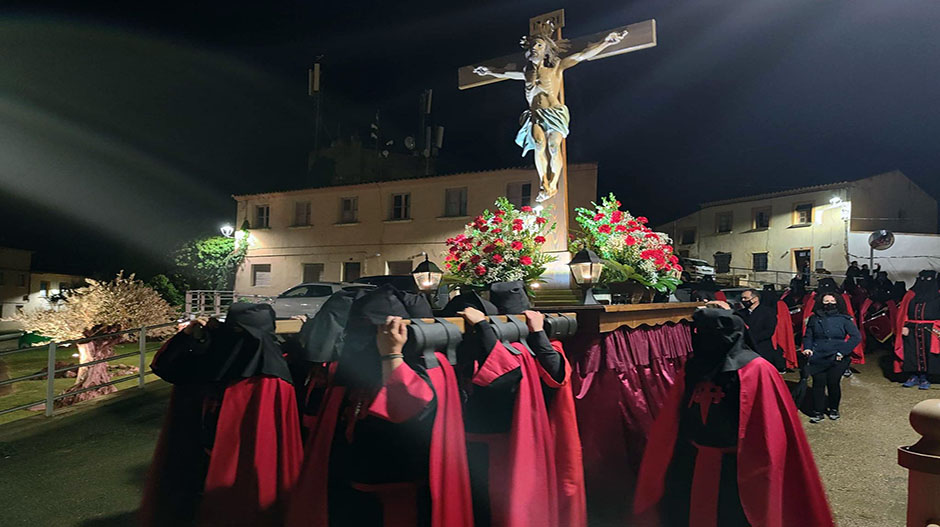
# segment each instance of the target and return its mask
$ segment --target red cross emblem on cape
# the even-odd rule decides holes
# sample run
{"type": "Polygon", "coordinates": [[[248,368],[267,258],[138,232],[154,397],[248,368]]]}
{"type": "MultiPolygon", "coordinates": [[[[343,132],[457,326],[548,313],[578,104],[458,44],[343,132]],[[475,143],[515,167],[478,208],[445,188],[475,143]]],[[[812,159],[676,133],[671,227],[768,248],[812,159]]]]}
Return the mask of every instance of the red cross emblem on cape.
{"type": "Polygon", "coordinates": [[[725,395],[721,387],[710,381],[704,381],[697,384],[687,406],[691,408],[693,404],[698,404],[700,408],[702,423],[707,425],[707,419],[710,406],[718,403],[723,399],[725,395]]]}

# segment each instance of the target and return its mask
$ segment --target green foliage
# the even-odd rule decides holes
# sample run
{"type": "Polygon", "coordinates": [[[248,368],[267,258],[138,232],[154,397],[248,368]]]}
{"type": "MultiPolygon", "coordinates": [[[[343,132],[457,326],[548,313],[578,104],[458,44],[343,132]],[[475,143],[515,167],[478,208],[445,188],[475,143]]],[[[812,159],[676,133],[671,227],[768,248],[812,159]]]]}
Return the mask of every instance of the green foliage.
{"type": "MultiPolygon", "coordinates": [[[[236,238],[228,238],[221,235],[189,241],[176,251],[174,259],[178,272],[184,277],[190,288],[195,289],[210,289],[227,290],[232,289],[236,270],[244,260],[248,243],[239,243],[236,249],[236,238]]],[[[242,240],[247,239],[247,231],[243,230],[239,234],[242,240]]]]}
{"type": "Polygon", "coordinates": [[[158,274],[150,279],[146,284],[153,289],[165,300],[171,305],[175,307],[182,306],[185,300],[185,293],[180,289],[185,289],[185,285],[178,275],[176,278],[176,283],[164,274],[158,274]]]}

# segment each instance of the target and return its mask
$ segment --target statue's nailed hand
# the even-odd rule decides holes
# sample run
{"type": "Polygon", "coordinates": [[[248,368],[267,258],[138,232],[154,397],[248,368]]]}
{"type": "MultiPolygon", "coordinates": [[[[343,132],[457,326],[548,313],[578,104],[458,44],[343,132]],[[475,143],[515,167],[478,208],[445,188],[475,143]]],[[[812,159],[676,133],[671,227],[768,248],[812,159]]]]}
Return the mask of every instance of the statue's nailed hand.
{"type": "Polygon", "coordinates": [[[604,41],[609,44],[614,44],[618,43],[624,39],[628,34],[627,30],[616,32],[612,32],[606,37],[604,41]]]}
{"type": "Polygon", "coordinates": [[[483,76],[492,74],[492,72],[488,67],[484,66],[477,66],[479,67],[474,68],[473,72],[478,75],[483,76]]]}

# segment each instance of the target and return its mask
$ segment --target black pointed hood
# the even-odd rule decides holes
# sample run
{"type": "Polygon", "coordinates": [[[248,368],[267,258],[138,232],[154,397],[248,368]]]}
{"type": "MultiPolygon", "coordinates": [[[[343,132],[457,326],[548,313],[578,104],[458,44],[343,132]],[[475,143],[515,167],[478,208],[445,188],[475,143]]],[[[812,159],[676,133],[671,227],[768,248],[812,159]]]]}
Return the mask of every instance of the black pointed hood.
{"type": "Polygon", "coordinates": [[[520,314],[524,311],[530,309],[530,305],[523,281],[501,282],[490,284],[490,299],[500,314],[520,314]]]}

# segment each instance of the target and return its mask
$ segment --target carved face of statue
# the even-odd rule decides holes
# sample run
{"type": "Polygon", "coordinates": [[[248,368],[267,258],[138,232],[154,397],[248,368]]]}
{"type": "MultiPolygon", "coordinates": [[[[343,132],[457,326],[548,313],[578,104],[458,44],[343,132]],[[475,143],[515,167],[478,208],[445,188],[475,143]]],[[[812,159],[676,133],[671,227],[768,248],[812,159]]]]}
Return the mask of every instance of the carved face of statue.
{"type": "Polygon", "coordinates": [[[548,45],[543,38],[533,38],[525,50],[525,55],[526,59],[533,63],[540,63],[545,59],[548,52],[548,45]]]}

